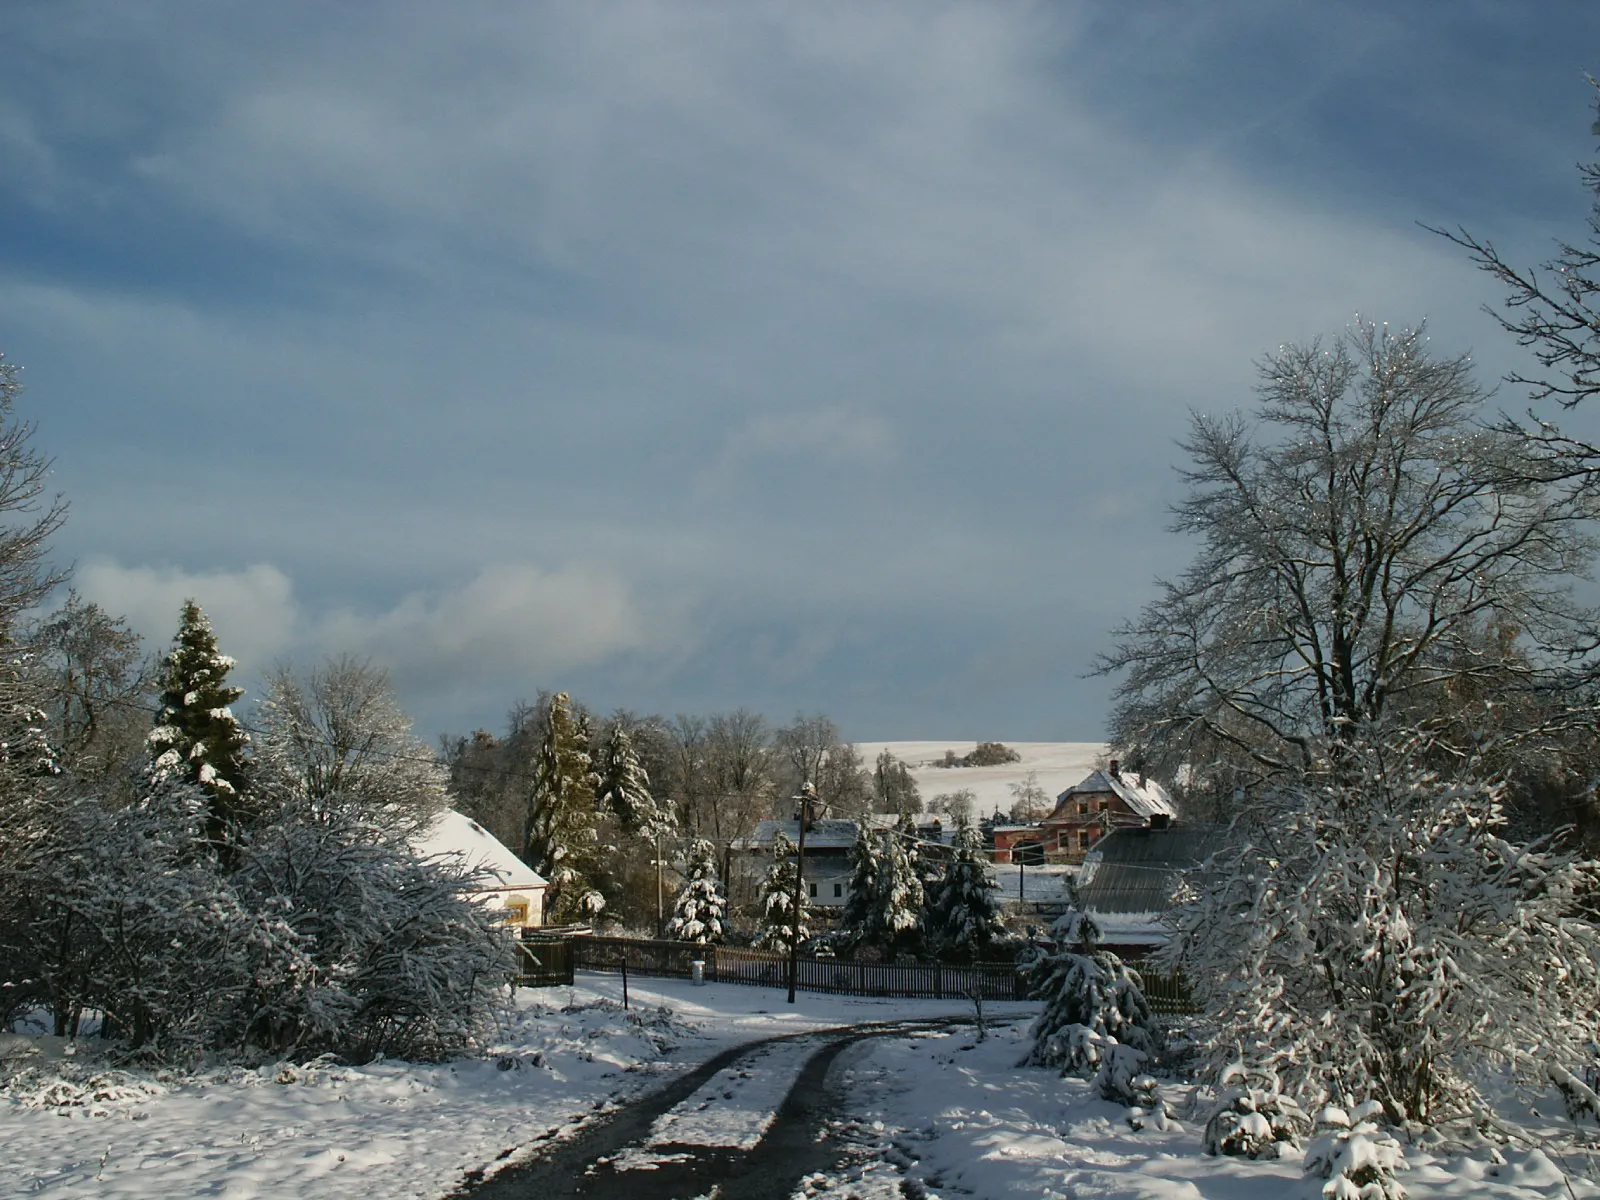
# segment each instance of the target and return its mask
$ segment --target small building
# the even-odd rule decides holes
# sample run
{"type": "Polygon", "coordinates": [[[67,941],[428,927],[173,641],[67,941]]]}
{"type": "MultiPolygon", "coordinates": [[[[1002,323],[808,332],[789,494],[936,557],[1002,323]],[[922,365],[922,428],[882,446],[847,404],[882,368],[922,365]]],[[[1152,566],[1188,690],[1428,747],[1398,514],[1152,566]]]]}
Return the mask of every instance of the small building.
{"type": "Polygon", "coordinates": [[[1055,861],[1078,862],[1107,835],[1118,829],[1155,829],[1168,827],[1179,815],[1170,794],[1157,781],[1121,771],[1117,760],[1111,760],[1106,768],[1093,771],[1084,780],[1059,794],[1054,811],[1037,823],[995,826],[995,862],[1029,861],[1034,862],[1055,861]]]}
{"type": "Polygon", "coordinates": [[[1105,835],[1085,858],[1076,883],[1078,906],[1094,920],[1104,946],[1125,956],[1140,957],[1167,942],[1168,934],[1163,919],[1181,885],[1226,843],[1226,828],[1212,825],[1122,828],[1105,835]]]}
{"type": "Polygon", "coordinates": [[[544,898],[549,884],[484,827],[457,811],[447,809],[440,813],[426,830],[412,842],[413,848],[420,857],[456,860],[473,873],[473,882],[466,893],[491,909],[504,910],[506,924],[519,932],[543,926],[544,898]]]}

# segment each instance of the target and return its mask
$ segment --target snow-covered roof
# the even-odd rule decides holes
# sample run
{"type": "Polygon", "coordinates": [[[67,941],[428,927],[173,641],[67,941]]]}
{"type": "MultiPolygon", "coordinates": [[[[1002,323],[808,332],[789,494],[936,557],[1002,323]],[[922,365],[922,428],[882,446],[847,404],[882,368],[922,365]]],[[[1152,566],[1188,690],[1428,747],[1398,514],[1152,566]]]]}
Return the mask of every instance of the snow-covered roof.
{"type": "Polygon", "coordinates": [[[1082,781],[1057,796],[1058,807],[1079,794],[1112,793],[1124,801],[1135,814],[1147,818],[1158,816],[1176,818],[1178,814],[1174,800],[1159,782],[1132,774],[1106,769],[1095,769],[1082,781]]]}
{"type": "MultiPolygon", "coordinates": [[[[830,849],[847,849],[856,842],[858,825],[855,820],[826,818],[812,821],[806,832],[806,851],[830,849]]],[[[737,850],[766,850],[772,845],[778,833],[782,833],[792,841],[798,841],[799,824],[797,820],[769,820],[761,820],[752,834],[734,840],[733,848],[737,850]]]]}
{"type": "Polygon", "coordinates": [[[442,812],[427,829],[412,842],[413,848],[421,857],[458,857],[464,865],[480,874],[484,890],[515,889],[539,889],[547,886],[546,881],[524,863],[508,848],[481,825],[457,811],[447,809],[442,812]]]}
{"type": "MultiPolygon", "coordinates": [[[[806,830],[806,851],[847,849],[855,844],[859,824],[855,819],[825,818],[814,820],[806,830]]],[[[759,821],[754,833],[733,840],[732,848],[741,851],[769,850],[779,831],[793,842],[798,842],[798,820],[768,820],[759,821]]],[[[917,814],[913,816],[919,840],[951,844],[956,827],[948,818],[935,814],[917,814]]],[[[901,818],[894,814],[873,813],[864,818],[870,829],[883,830],[895,827],[901,818]]]]}

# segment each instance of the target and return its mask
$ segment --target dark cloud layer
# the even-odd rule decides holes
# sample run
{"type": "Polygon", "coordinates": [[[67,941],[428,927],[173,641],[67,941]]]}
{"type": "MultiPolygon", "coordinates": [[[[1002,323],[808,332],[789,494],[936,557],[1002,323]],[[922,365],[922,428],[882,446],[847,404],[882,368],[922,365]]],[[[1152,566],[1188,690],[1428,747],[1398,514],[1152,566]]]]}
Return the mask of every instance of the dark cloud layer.
{"type": "Polygon", "coordinates": [[[856,737],[1098,737],[1108,685],[1083,677],[1110,624],[1133,612],[1185,550],[1163,527],[1185,413],[1249,403],[1253,359],[1278,343],[1335,331],[1355,313],[1406,324],[1426,317],[1442,350],[1472,348],[1493,375],[1514,358],[1477,306],[1494,297],[1460,257],[1415,222],[1463,223],[1532,258],[1585,212],[1569,164],[1590,152],[1580,54],[1600,30],[1587,5],[1548,5],[1532,23],[1493,3],[1457,5],[1448,24],[1393,5],[704,5],[55,3],[8,9],[9,66],[0,87],[0,349],[28,367],[29,404],[75,512],[61,543],[85,590],[161,638],[192,591],[246,661],[354,650],[390,665],[425,730],[496,725],[510,701],[546,686],[641,709],[828,710],[856,737]]]}

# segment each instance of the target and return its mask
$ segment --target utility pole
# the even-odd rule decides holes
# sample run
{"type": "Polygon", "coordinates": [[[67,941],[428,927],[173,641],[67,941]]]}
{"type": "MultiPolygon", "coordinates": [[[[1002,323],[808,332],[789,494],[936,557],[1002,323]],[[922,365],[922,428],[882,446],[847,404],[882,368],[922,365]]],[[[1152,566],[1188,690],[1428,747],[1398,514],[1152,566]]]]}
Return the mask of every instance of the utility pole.
{"type": "Polygon", "coordinates": [[[812,808],[816,795],[813,783],[806,781],[795,798],[799,803],[799,829],[796,862],[795,879],[790,917],[790,936],[787,1004],[795,1004],[797,986],[800,914],[803,909],[803,895],[804,881],[803,868],[806,830],[811,818],[812,808]]]}
{"type": "Polygon", "coordinates": [[[657,923],[657,939],[664,937],[665,928],[664,913],[664,902],[663,855],[662,836],[658,830],[655,841],[656,845],[657,923]]]}

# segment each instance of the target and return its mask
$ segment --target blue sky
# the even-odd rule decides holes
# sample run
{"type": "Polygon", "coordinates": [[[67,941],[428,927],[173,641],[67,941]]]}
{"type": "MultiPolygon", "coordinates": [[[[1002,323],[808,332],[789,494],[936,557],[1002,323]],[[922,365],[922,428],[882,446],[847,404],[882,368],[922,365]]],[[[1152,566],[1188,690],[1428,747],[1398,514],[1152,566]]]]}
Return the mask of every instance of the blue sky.
{"type": "Polygon", "coordinates": [[[1107,633],[1188,557],[1165,525],[1186,414],[1249,405],[1255,359],[1280,343],[1335,333],[1355,316],[1428,326],[1440,352],[1472,351],[1490,379],[1522,362],[1478,306],[1499,298],[1456,250],[1417,224],[1463,225],[1530,262],[1581,232],[1587,205],[1572,164],[1595,153],[1585,69],[1600,71],[1600,9],[1590,4],[1168,3],[375,3],[11,0],[0,17],[8,57],[0,91],[0,350],[25,368],[25,407],[73,510],[56,548],[83,592],[164,644],[187,594],[207,608],[247,682],[262,665],[354,652],[388,666],[422,734],[498,727],[516,697],[562,688],[604,710],[828,712],[852,738],[1096,739],[1110,684],[1083,677],[1107,633]]]}

